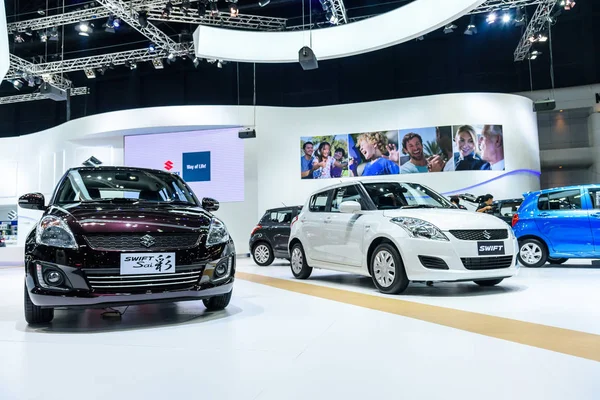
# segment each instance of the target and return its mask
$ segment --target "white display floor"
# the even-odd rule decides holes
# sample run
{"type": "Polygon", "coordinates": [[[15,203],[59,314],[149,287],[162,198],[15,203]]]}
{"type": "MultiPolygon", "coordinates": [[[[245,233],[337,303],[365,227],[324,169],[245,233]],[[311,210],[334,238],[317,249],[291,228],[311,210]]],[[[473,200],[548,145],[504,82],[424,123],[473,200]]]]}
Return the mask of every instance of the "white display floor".
{"type": "Polygon", "coordinates": [[[110,399],[233,399],[237,400],[328,399],[597,399],[600,392],[600,290],[600,269],[588,265],[522,270],[519,275],[494,288],[480,288],[470,283],[425,285],[413,284],[403,296],[384,296],[377,293],[368,278],[316,270],[309,281],[294,281],[285,262],[264,268],[255,266],[249,259],[241,259],[233,298],[228,310],[209,314],[199,302],[129,307],[121,320],[103,320],[101,310],[57,311],[54,322],[46,328],[29,328],[22,317],[23,280],[21,268],[0,268],[0,398],[9,400],[105,398],[110,399]],[[515,325],[530,333],[527,346],[514,340],[495,338],[515,325]],[[456,328],[428,322],[445,315],[457,316],[456,328]],[[586,356],[571,356],[571,347],[576,348],[580,339],[587,341],[586,356]],[[563,343],[560,352],[548,350],[557,331],[563,343]],[[431,314],[403,316],[420,310],[424,303],[431,314]],[[300,294],[305,288],[315,289],[313,294],[300,294]],[[486,317],[490,326],[476,326],[486,317]],[[391,302],[398,307],[382,312],[391,302]],[[250,281],[264,279],[270,286],[250,281]]]}

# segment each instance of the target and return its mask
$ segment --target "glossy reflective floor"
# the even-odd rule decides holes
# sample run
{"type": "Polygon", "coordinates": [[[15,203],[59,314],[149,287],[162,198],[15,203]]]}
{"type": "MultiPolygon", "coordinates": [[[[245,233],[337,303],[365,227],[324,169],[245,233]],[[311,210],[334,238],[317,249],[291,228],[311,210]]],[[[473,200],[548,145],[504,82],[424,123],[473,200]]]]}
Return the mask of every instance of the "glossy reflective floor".
{"type": "Polygon", "coordinates": [[[414,284],[401,296],[378,295],[369,278],[316,270],[308,281],[294,281],[285,262],[259,268],[247,259],[242,259],[232,301],[225,312],[207,313],[200,302],[128,307],[120,320],[102,318],[102,310],[58,311],[51,326],[29,329],[22,317],[22,271],[18,268],[0,269],[0,399],[169,399],[192,398],[215,399],[365,399],[369,398],[452,399],[598,399],[600,368],[600,269],[586,264],[537,269],[522,269],[518,277],[506,281],[496,288],[481,288],[469,283],[425,285],[414,284]],[[527,344],[518,343],[524,337],[527,344]]]}

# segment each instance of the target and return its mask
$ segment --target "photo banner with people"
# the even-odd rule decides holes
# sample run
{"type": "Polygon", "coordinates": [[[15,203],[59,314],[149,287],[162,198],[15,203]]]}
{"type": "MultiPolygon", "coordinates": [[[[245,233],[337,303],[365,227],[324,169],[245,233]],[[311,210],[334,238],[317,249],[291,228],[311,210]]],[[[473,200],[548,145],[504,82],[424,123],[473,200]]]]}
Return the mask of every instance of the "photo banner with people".
{"type": "Polygon", "coordinates": [[[505,167],[504,160],[503,131],[502,125],[491,125],[465,124],[464,125],[442,126],[322,136],[301,137],[300,149],[301,179],[323,179],[349,177],[454,171],[493,170],[503,171],[505,167]]]}

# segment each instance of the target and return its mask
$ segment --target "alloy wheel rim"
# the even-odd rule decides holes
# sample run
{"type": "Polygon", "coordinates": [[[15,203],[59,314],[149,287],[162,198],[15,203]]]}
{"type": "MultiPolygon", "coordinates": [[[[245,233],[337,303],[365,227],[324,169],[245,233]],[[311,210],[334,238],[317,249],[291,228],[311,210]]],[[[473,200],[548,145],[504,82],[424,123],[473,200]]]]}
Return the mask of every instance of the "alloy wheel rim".
{"type": "Polygon", "coordinates": [[[382,250],[376,254],[374,260],[373,271],[375,278],[379,285],[385,288],[390,287],[393,283],[396,276],[396,269],[394,259],[391,253],[385,250],[382,250]]]}
{"type": "Polygon", "coordinates": [[[542,251],[541,247],[534,243],[527,243],[520,247],[520,256],[523,261],[528,264],[531,265],[535,264],[541,260],[542,256],[542,251]]]}
{"type": "Polygon", "coordinates": [[[297,274],[298,274],[302,271],[303,265],[303,257],[301,252],[299,248],[297,246],[293,251],[292,255],[291,264],[292,270],[297,274]]]}
{"type": "Polygon", "coordinates": [[[256,260],[260,263],[266,263],[268,260],[270,255],[270,251],[266,245],[260,245],[256,247],[254,252],[256,260]]]}

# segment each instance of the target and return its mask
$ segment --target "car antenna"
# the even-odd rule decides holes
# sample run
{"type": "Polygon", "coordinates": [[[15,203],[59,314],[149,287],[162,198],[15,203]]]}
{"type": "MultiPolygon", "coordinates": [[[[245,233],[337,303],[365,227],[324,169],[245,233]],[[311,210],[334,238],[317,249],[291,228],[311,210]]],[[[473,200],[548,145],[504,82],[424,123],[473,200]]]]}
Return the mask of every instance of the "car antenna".
{"type": "Polygon", "coordinates": [[[280,202],[282,203],[284,207],[288,207],[287,206],[284,202],[280,202]]]}

